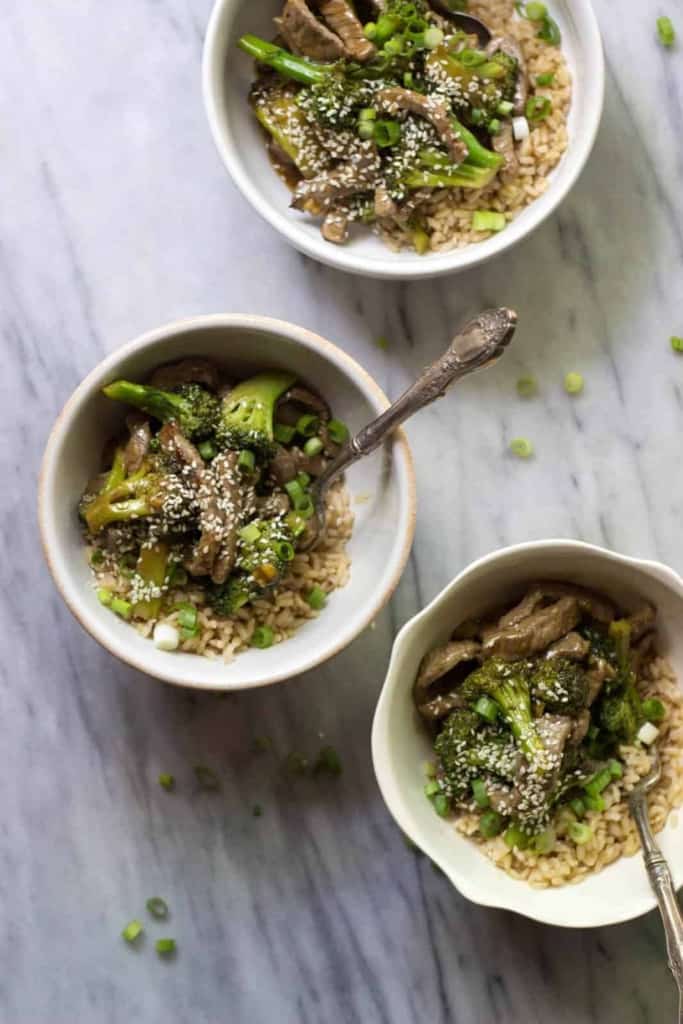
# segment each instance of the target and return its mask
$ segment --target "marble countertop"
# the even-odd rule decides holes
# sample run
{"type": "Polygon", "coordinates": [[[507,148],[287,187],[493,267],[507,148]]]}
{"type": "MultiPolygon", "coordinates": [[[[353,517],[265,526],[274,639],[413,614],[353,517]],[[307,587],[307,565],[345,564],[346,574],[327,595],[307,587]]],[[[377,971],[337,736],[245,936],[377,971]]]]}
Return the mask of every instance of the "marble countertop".
{"type": "MultiPolygon", "coordinates": [[[[5,356],[2,375],[2,601],[0,897],[0,1020],[9,1024],[217,1023],[493,1024],[631,1024],[674,1020],[675,996],[657,916],[604,930],[568,933],[467,903],[429,863],[409,852],[380,799],[370,765],[369,728],[394,632],[470,560],[502,544],[553,535],[581,538],[683,567],[681,441],[683,422],[683,362],[669,349],[669,335],[683,332],[680,293],[683,256],[683,166],[680,147],[683,54],[657,48],[650,5],[628,3],[618,18],[609,0],[595,0],[606,38],[609,71],[605,117],[593,158],[570,199],[517,253],[469,273],[428,283],[391,285],[344,276],[297,255],[251,212],[226,177],[209,137],[201,102],[198,65],[211,0],[125,0],[105,6],[95,0],[4,0],[0,44],[0,319],[5,356]],[[393,396],[438,352],[465,316],[493,303],[515,305],[522,321],[515,347],[497,367],[415,420],[408,430],[416,454],[420,511],[414,553],[394,601],[375,626],[331,663],[289,684],[223,699],[168,689],[115,662],[77,627],[52,588],[39,549],[34,512],[36,476],[49,425],[75,384],[105,353],[151,326],[201,312],[252,311],[292,320],[330,337],[357,357],[393,396]],[[323,734],[342,754],[345,772],[339,781],[287,781],[274,754],[251,754],[254,733],[272,735],[278,754],[318,749],[323,734]],[[168,899],[173,918],[134,951],[119,939],[120,928],[156,893],[168,899]],[[196,762],[212,765],[224,780],[220,795],[197,795],[189,777],[196,762]],[[520,403],[513,382],[525,371],[537,375],[543,390],[535,403],[520,403]],[[537,455],[527,463],[506,454],[507,439],[520,434],[535,440],[537,455]],[[176,936],[180,950],[173,964],[158,960],[152,940],[163,932],[176,936]],[[571,369],[586,375],[586,393],[576,401],[563,394],[562,377],[571,369]],[[177,775],[178,791],[167,795],[156,783],[160,770],[177,775]],[[372,343],[381,334],[391,341],[386,352],[372,343]],[[660,121],[651,147],[652,110],[660,121]]],[[[683,1],[669,0],[666,7],[683,32],[683,1]]]]}

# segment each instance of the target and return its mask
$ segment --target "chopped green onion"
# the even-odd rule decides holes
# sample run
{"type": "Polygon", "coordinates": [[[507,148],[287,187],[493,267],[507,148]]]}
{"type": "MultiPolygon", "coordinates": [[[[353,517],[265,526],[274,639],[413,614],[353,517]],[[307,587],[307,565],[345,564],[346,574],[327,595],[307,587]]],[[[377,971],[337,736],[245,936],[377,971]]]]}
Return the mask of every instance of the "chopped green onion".
{"type": "Polygon", "coordinates": [[[377,116],[377,112],[375,108],[371,107],[360,109],[359,116],[359,121],[375,120],[377,116]]]}
{"type": "Polygon", "coordinates": [[[588,793],[586,793],[583,800],[587,810],[588,810],[600,813],[606,809],[606,803],[604,799],[601,795],[594,796],[588,793]]]}
{"type": "Polygon", "coordinates": [[[545,19],[548,15],[547,7],[544,3],[538,2],[530,2],[526,4],[524,13],[527,19],[533,21],[539,21],[545,19]]]}
{"type": "Polygon", "coordinates": [[[276,423],[274,426],[274,437],[276,441],[282,444],[290,444],[294,438],[296,431],[295,427],[280,423],[276,423]]]}
{"type": "Polygon", "coordinates": [[[486,117],[486,113],[483,109],[479,108],[473,108],[470,113],[470,119],[474,125],[479,125],[483,123],[486,117]]]}
{"type": "Polygon", "coordinates": [[[263,814],[263,807],[259,804],[255,804],[252,809],[252,815],[255,817],[261,817],[263,814]]]}
{"type": "Polygon", "coordinates": [[[646,721],[656,724],[660,723],[664,718],[666,714],[665,706],[662,701],[656,698],[648,698],[642,702],[642,714],[646,721]]]}
{"type": "Polygon", "coordinates": [[[488,58],[486,54],[482,51],[469,48],[465,48],[457,54],[457,59],[462,66],[469,68],[475,68],[487,62],[488,58]]]}
{"type": "Polygon", "coordinates": [[[167,791],[173,790],[175,786],[175,779],[173,775],[168,773],[161,773],[158,778],[158,782],[161,787],[167,791]]]}
{"type": "Polygon", "coordinates": [[[243,450],[239,452],[238,463],[238,470],[244,475],[253,475],[255,468],[255,456],[253,452],[248,450],[243,450]]]}
{"type": "Polygon", "coordinates": [[[343,768],[341,760],[336,750],[330,746],[326,746],[321,749],[314,764],[313,769],[314,774],[318,775],[325,774],[332,776],[338,776],[342,774],[343,768]]]}
{"type": "Polygon", "coordinates": [[[314,457],[322,451],[324,446],[322,440],[318,437],[311,437],[306,442],[303,447],[304,454],[309,457],[314,457]]]}
{"type": "Polygon", "coordinates": [[[305,598],[308,605],[314,610],[319,611],[325,606],[327,599],[327,594],[322,588],[316,585],[308,593],[305,598]]]}
{"type": "Polygon", "coordinates": [[[495,811],[491,810],[485,812],[481,817],[479,823],[479,830],[482,836],[487,839],[495,837],[502,831],[504,820],[501,814],[495,811]]]}
{"type": "Polygon", "coordinates": [[[561,33],[558,25],[552,17],[546,15],[541,24],[537,36],[544,41],[552,45],[559,46],[561,42],[561,33]]]}
{"type": "Polygon", "coordinates": [[[436,26],[430,26],[424,33],[423,39],[425,47],[429,49],[435,49],[443,43],[444,38],[444,34],[442,30],[436,26]]]}
{"type": "Polygon", "coordinates": [[[529,836],[516,826],[511,826],[505,831],[503,838],[506,845],[511,849],[516,848],[524,851],[529,845],[529,836]]]}
{"type": "Polygon", "coordinates": [[[381,14],[375,26],[375,34],[373,38],[380,44],[388,41],[400,26],[396,18],[389,15],[381,14]]]}
{"type": "Polygon", "coordinates": [[[565,391],[571,395],[576,395],[581,393],[584,388],[584,377],[580,374],[575,372],[571,372],[566,374],[564,382],[565,391]]]}
{"type": "Polygon", "coordinates": [[[538,391],[538,386],[536,378],[532,376],[523,376],[518,379],[516,386],[518,395],[523,398],[529,398],[535,396],[538,391]]]}
{"type": "Polygon", "coordinates": [[[410,71],[406,71],[403,76],[403,84],[405,88],[409,89],[413,89],[415,84],[414,79],[414,74],[410,71]]]}
{"type": "Polygon", "coordinates": [[[171,938],[162,938],[156,941],[155,947],[159,955],[166,956],[173,954],[176,950],[176,941],[171,938]]]}
{"type": "Polygon", "coordinates": [[[505,117],[509,116],[513,112],[514,108],[514,104],[509,101],[501,101],[498,105],[496,109],[498,114],[505,117]]]}
{"type": "Polygon", "coordinates": [[[250,642],[251,646],[260,649],[266,649],[272,646],[274,641],[274,633],[271,627],[263,625],[255,628],[252,634],[250,642]]]}
{"type": "Polygon", "coordinates": [[[498,118],[493,118],[489,123],[487,127],[490,134],[494,135],[499,133],[501,129],[501,122],[498,118]]]}
{"type": "Polygon", "coordinates": [[[441,792],[433,798],[432,803],[437,814],[441,817],[446,817],[450,811],[450,803],[447,796],[441,792]]]}
{"type": "Polygon", "coordinates": [[[670,340],[671,346],[674,351],[679,353],[683,353],[683,337],[672,336],[670,340]]]}
{"type": "Polygon", "coordinates": [[[676,36],[675,30],[671,19],[667,16],[662,16],[657,19],[657,31],[660,42],[667,47],[673,46],[676,36]]]}
{"type": "Polygon", "coordinates": [[[404,46],[404,42],[398,37],[394,36],[386,42],[383,48],[385,53],[397,56],[402,53],[404,46]]]}
{"type": "Polygon", "coordinates": [[[149,913],[154,917],[158,919],[164,919],[168,917],[168,907],[165,901],[159,897],[151,897],[146,902],[146,907],[149,913]]]}
{"type": "Polygon", "coordinates": [[[536,76],[536,84],[541,87],[547,87],[552,85],[554,81],[555,76],[554,72],[546,72],[536,76]]]}
{"type": "Polygon", "coordinates": [[[586,806],[583,799],[579,797],[575,797],[569,802],[569,806],[578,819],[585,817],[586,810],[586,806]]]}
{"type": "Polygon", "coordinates": [[[188,583],[188,575],[184,567],[178,563],[174,563],[170,568],[167,582],[170,587],[180,588],[188,583]]]}
{"type": "Polygon", "coordinates": [[[209,767],[202,765],[196,765],[193,770],[197,781],[203,789],[215,791],[221,788],[221,784],[217,775],[209,767]]]}
{"type": "Polygon", "coordinates": [[[376,144],[379,148],[389,148],[397,144],[401,136],[401,126],[397,121],[389,120],[379,120],[375,123],[373,137],[376,144]]]}
{"type": "Polygon", "coordinates": [[[510,441],[509,446],[511,453],[520,458],[528,458],[532,456],[534,451],[532,443],[528,439],[522,438],[517,438],[510,441]]]}
{"type": "Polygon", "coordinates": [[[197,608],[189,602],[177,606],[176,610],[179,625],[185,630],[192,632],[197,630],[198,626],[198,615],[197,608]]]}
{"type": "Polygon", "coordinates": [[[422,225],[418,224],[411,228],[411,231],[413,244],[418,255],[424,255],[431,250],[431,240],[429,235],[422,225]]]}
{"type": "Polygon", "coordinates": [[[283,540],[275,542],[274,548],[279,558],[283,561],[288,562],[293,560],[295,556],[295,550],[293,545],[288,541],[283,540]]]}
{"type": "Polygon", "coordinates": [[[306,521],[302,516],[295,512],[289,512],[285,518],[285,523],[295,539],[298,537],[306,530],[306,521]]]}
{"type": "Polygon", "coordinates": [[[308,487],[311,481],[311,477],[306,471],[301,471],[297,473],[296,479],[304,489],[308,487]]]}
{"type": "Polygon", "coordinates": [[[495,722],[498,716],[499,707],[496,701],[483,694],[476,702],[474,706],[474,711],[487,721],[491,723],[495,722]]]}
{"type": "Polygon", "coordinates": [[[363,31],[366,38],[372,41],[376,40],[377,34],[377,25],[373,22],[369,22],[364,25],[363,31]]]}
{"type": "Polygon", "coordinates": [[[256,542],[261,535],[260,529],[255,523],[251,523],[239,530],[238,535],[245,543],[252,544],[256,542]]]}
{"type": "Polygon", "coordinates": [[[90,566],[96,567],[100,565],[104,562],[105,557],[103,551],[98,548],[94,548],[91,553],[90,560],[90,566]]]}
{"type": "Polygon", "coordinates": [[[132,605],[128,602],[120,598],[113,597],[109,606],[114,613],[125,620],[129,620],[132,615],[132,605]]]}
{"type": "Polygon", "coordinates": [[[284,764],[285,769],[291,774],[299,775],[303,775],[308,772],[310,765],[308,758],[297,752],[293,752],[287,755],[284,764]]]}
{"type": "Polygon", "coordinates": [[[525,114],[529,122],[537,122],[546,119],[552,111],[552,103],[549,97],[539,95],[535,95],[528,98],[525,108],[525,114]]]}
{"type": "Polygon", "coordinates": [[[607,766],[612,779],[621,779],[623,776],[623,766],[621,762],[615,759],[610,759],[607,766]]]}
{"type": "Polygon", "coordinates": [[[482,778],[476,778],[472,781],[471,785],[473,796],[475,801],[479,807],[485,809],[490,806],[490,802],[486,784],[482,778]]]}
{"type": "Polygon", "coordinates": [[[375,341],[376,346],[383,351],[387,351],[389,348],[389,343],[388,339],[384,336],[379,336],[375,341]]]}
{"type": "Polygon", "coordinates": [[[298,419],[296,426],[297,433],[305,437],[313,437],[318,431],[320,423],[319,417],[312,414],[304,414],[298,419]]]}
{"type": "Polygon", "coordinates": [[[330,439],[337,444],[342,444],[349,438],[349,430],[345,423],[338,419],[331,419],[327,425],[327,432],[330,439]]]}
{"type": "Polygon", "coordinates": [[[425,784],[424,788],[424,792],[427,797],[431,798],[441,791],[441,788],[438,782],[434,778],[425,784]]]}
{"type": "Polygon", "coordinates": [[[141,922],[137,920],[133,920],[123,929],[122,936],[126,942],[132,943],[136,941],[139,936],[143,933],[143,926],[141,922]]]}
{"type": "Polygon", "coordinates": [[[361,140],[366,141],[373,139],[374,135],[374,127],[371,121],[360,121],[357,126],[357,134],[361,140]]]}
{"type": "Polygon", "coordinates": [[[612,776],[610,770],[606,768],[601,770],[584,784],[584,788],[587,794],[592,797],[598,797],[602,792],[612,782],[612,776]]]}
{"type": "Polygon", "coordinates": [[[112,591],[106,588],[99,588],[96,592],[97,597],[99,602],[104,606],[108,606],[112,605],[113,595],[112,591]]]}
{"type": "Polygon", "coordinates": [[[583,845],[590,841],[593,836],[592,829],[586,824],[579,822],[570,822],[568,829],[568,833],[573,842],[578,845],[583,845]]]}
{"type": "Polygon", "coordinates": [[[545,855],[551,852],[555,844],[556,836],[555,830],[549,827],[542,832],[534,837],[532,844],[533,852],[539,855],[545,855]]]}
{"type": "Polygon", "coordinates": [[[285,489],[295,510],[299,511],[301,506],[305,506],[310,497],[305,492],[297,479],[285,483],[285,489]]]}
{"type": "Polygon", "coordinates": [[[266,736],[258,736],[253,739],[251,748],[254,753],[263,753],[272,749],[272,740],[266,736]]]}
{"type": "Polygon", "coordinates": [[[483,232],[498,232],[504,229],[506,225],[506,219],[504,214],[499,212],[482,210],[478,210],[473,212],[472,221],[472,227],[474,231],[483,232]]]}
{"type": "Polygon", "coordinates": [[[217,454],[217,450],[212,441],[205,440],[198,445],[198,451],[204,461],[211,461],[217,454]]]}
{"type": "Polygon", "coordinates": [[[296,511],[301,518],[305,520],[311,519],[315,512],[315,508],[309,494],[307,494],[304,501],[298,506],[296,511]]]}

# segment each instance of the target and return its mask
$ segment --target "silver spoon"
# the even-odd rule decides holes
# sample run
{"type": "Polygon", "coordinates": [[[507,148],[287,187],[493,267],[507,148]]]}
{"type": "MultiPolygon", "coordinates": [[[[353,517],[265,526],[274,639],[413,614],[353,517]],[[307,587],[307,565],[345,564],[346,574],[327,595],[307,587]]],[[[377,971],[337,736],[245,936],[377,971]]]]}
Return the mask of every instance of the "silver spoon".
{"type": "Polygon", "coordinates": [[[669,966],[678,987],[679,995],[678,1024],[683,1024],[683,918],[678,902],[669,866],[655,839],[650,826],[647,795],[661,779],[661,763],[656,746],[653,752],[653,763],[650,771],[631,792],[628,799],[630,810],[639,832],[645,864],[651,886],[656,896],[665,931],[669,966]]]}
{"type": "Polygon", "coordinates": [[[476,35],[481,46],[484,47],[491,41],[492,34],[489,28],[479,19],[471,15],[453,9],[448,0],[430,0],[431,6],[441,14],[452,21],[462,30],[471,35],[476,35]]]}
{"type": "Polygon", "coordinates": [[[298,546],[299,551],[311,550],[321,542],[325,533],[325,496],[332,482],[357,460],[371,453],[401,424],[415,413],[444,395],[449,387],[469,374],[493,363],[503,354],[514,334],[518,315],[507,307],[486,311],[468,322],[452,341],[448,349],[440,359],[424,370],[416,382],[378,417],[345,443],[340,451],[316,480],[310,491],[315,511],[308,525],[308,529],[298,546]]]}

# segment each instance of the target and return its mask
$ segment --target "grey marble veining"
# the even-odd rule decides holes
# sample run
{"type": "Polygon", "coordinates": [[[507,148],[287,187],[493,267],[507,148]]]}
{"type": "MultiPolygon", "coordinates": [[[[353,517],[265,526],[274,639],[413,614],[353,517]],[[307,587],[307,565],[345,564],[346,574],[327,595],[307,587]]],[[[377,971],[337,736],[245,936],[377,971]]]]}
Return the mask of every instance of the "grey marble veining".
{"type": "MultiPolygon", "coordinates": [[[[656,47],[651,4],[597,2],[609,58],[607,104],[599,141],[584,176],[558,213],[510,257],[450,280],[401,286],[348,278],[300,257],[250,212],[225,175],[208,135],[201,103],[198,67],[210,0],[125,0],[105,6],[92,0],[3,0],[0,39],[0,286],[2,436],[0,750],[0,1021],[4,1024],[122,1024],[130,1022],[358,1024],[658,1024],[674,1017],[674,994],[657,917],[584,934],[551,929],[466,903],[430,865],[407,850],[381,802],[369,763],[369,727],[394,631],[469,560],[501,544],[550,535],[576,536],[683,566],[681,541],[683,364],[668,348],[668,335],[682,332],[683,166],[680,149],[683,55],[656,47]],[[39,551],[34,513],[36,473],[50,423],[75,384],[105,353],[146,328],[192,313],[238,310],[272,314],[322,332],[359,358],[393,396],[442,347],[463,317],[492,302],[515,305],[522,324],[514,349],[498,366],[410,424],[421,499],[414,555],[395,599],[374,628],[327,666],[287,685],[225,699],[174,692],[116,663],[72,622],[51,586],[39,551]],[[290,781],[279,771],[279,755],[320,747],[322,734],[342,751],[345,773],[340,781],[290,781]],[[169,900],[173,916],[165,928],[150,928],[142,950],[125,949],[119,930],[156,893],[169,900]],[[224,782],[220,796],[195,793],[189,766],[212,764],[224,782]],[[535,372],[543,387],[539,401],[521,404],[513,386],[521,372],[535,372]],[[518,434],[534,439],[538,456],[523,464],[506,455],[507,439],[518,434]],[[157,960],[152,941],[163,932],[176,936],[180,953],[172,964],[157,960]],[[587,377],[586,395],[572,401],[561,391],[563,374],[576,368],[587,377]],[[278,755],[250,753],[254,733],[272,735],[278,755]],[[166,795],[155,782],[160,770],[176,774],[180,789],[166,795]],[[391,339],[387,353],[372,344],[380,334],[391,339]]],[[[683,32],[683,1],[668,0],[667,11],[683,32]]]]}

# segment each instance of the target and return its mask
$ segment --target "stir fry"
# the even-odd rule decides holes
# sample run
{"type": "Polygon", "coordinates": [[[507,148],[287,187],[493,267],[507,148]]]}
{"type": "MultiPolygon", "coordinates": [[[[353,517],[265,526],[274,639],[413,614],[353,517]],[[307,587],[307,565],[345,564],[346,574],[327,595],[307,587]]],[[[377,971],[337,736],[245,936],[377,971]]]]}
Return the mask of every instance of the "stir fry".
{"type": "MultiPolygon", "coordinates": [[[[246,34],[238,45],[257,62],[260,72],[250,94],[254,113],[267,135],[271,158],[293,191],[292,207],[321,218],[323,238],[338,245],[347,241],[352,222],[392,221],[409,231],[415,249],[422,253],[429,249],[429,237],[420,218],[420,207],[440,189],[485,189],[496,177],[509,182],[518,172],[517,145],[528,135],[530,122],[546,119],[552,106],[549,97],[531,92],[522,49],[513,36],[492,34],[481,22],[454,14],[443,16],[449,5],[418,0],[395,0],[353,4],[347,0],[287,0],[277,23],[278,35],[274,43],[246,34]],[[479,28],[479,38],[471,33],[472,24],[479,28]]],[[[497,230],[501,225],[480,218],[477,230],[497,230]]]]}
{"type": "Polygon", "coordinates": [[[604,810],[603,790],[624,773],[619,749],[638,740],[653,743],[665,710],[660,700],[641,700],[638,683],[655,644],[655,610],[648,604],[624,618],[610,600],[583,588],[564,583],[546,582],[532,586],[519,603],[491,619],[462,623],[448,644],[430,652],[423,660],[413,690],[417,711],[433,732],[436,764],[426,790],[438,813],[479,810],[479,834],[487,839],[503,833],[509,846],[547,853],[554,842],[553,822],[561,808],[570,808],[577,842],[587,827],[580,823],[586,812],[604,810]]]}
{"type": "MultiPolygon", "coordinates": [[[[195,358],[159,368],[145,385],[120,379],[104,388],[105,396],[132,409],[126,420],[128,434],[109,444],[104,457],[105,471],[88,484],[80,503],[80,514],[91,550],[91,562],[98,572],[126,578],[125,591],[100,590],[100,601],[126,620],[156,620],[166,608],[168,594],[187,583],[202,589],[214,615],[227,617],[270,591],[284,578],[302,540],[309,541],[316,522],[309,488],[349,435],[345,424],[333,418],[325,400],[286,371],[267,371],[236,383],[223,381],[217,367],[207,360],[195,358]]],[[[179,621],[186,631],[197,627],[197,611],[191,604],[179,621]]]]}

